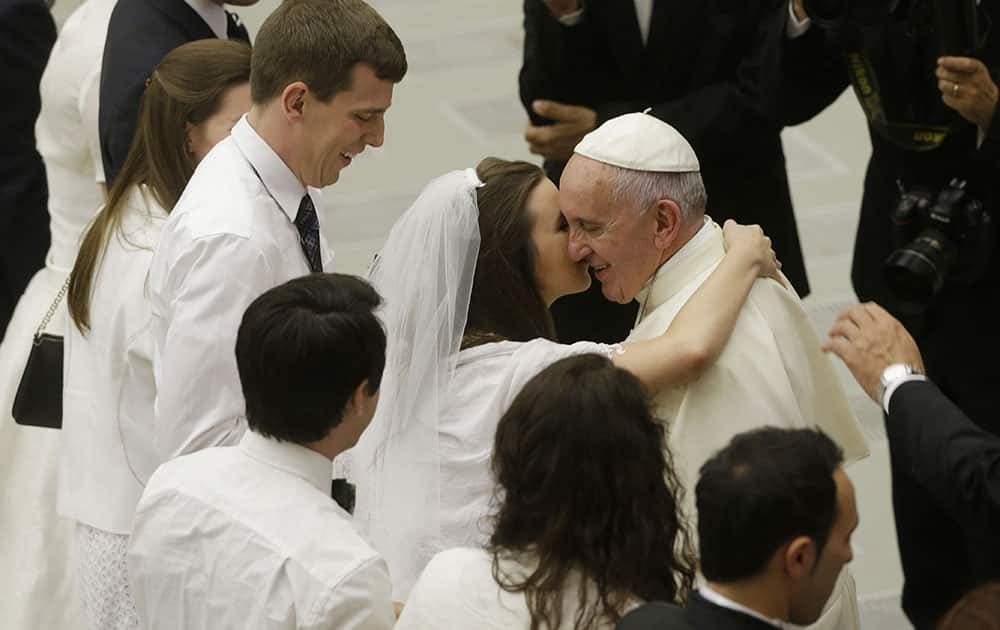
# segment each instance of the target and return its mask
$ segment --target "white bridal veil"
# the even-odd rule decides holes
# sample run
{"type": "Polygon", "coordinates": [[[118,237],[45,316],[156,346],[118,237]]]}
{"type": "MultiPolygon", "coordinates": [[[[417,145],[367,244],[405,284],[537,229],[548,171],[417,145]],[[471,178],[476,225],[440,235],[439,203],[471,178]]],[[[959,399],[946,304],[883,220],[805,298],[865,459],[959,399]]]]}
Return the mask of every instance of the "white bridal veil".
{"type": "Polygon", "coordinates": [[[389,565],[395,599],[403,601],[428,559],[438,550],[440,498],[438,424],[448,393],[466,323],[480,241],[476,188],[482,185],[473,169],[448,173],[430,182],[391,230],[387,240],[368,277],[385,302],[379,314],[387,335],[387,354],[380,399],[374,419],[356,447],[348,453],[349,476],[357,487],[355,520],[389,565]]]}

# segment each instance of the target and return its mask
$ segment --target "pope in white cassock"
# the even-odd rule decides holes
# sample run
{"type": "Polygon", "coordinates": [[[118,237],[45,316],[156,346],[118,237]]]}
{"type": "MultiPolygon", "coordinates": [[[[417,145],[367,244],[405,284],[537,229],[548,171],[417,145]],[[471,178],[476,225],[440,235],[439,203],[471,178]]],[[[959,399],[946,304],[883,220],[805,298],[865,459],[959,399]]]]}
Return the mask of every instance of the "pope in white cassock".
{"type": "MultiPolygon", "coordinates": [[[[663,334],[681,308],[719,263],[724,254],[722,231],[705,213],[707,200],[696,155],[686,140],[671,126],[650,115],[636,113],[614,118],[586,136],[577,147],[560,181],[560,206],[569,224],[571,257],[589,262],[607,299],[624,303],[638,298],[640,305],[637,323],[627,341],[648,339],[663,334]],[[644,208],[635,199],[657,199],[644,208]]],[[[693,496],[700,466],[736,434],[761,426],[798,427],[818,426],[840,445],[848,462],[867,456],[868,446],[830,359],[820,349],[821,342],[796,293],[771,279],[758,279],[742,310],[731,338],[717,361],[695,382],[663,391],[655,399],[657,415],[668,423],[668,443],[686,495],[684,507],[694,518],[693,496]]],[[[853,579],[845,571],[824,615],[812,628],[859,628],[853,579]]]]}

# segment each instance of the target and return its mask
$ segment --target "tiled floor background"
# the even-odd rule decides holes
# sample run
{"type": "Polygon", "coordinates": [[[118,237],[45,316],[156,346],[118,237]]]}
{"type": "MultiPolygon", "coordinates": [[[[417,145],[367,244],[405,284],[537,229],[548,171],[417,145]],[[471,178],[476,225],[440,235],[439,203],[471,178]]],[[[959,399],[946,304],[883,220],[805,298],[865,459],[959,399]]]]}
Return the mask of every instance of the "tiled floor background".
{"type": "MultiPolygon", "coordinates": [[[[336,250],[338,271],[363,273],[393,223],[427,181],[448,170],[475,165],[485,155],[532,160],[521,137],[526,118],[518,102],[516,81],[522,45],[520,0],[370,0],[402,37],[410,63],[410,72],[395,92],[393,106],[388,114],[386,141],[381,149],[366,151],[343,175],[341,182],[325,192],[324,227],[336,250]]],[[[805,301],[821,332],[826,330],[839,310],[854,301],[848,273],[864,168],[870,148],[861,112],[849,93],[816,119],[783,134],[799,225],[814,293],[805,301]]],[[[861,523],[855,538],[854,572],[862,600],[863,627],[884,630],[909,627],[897,607],[901,576],[895,538],[888,475],[888,454],[879,411],[845,375],[855,406],[872,441],[872,456],[849,469],[857,486],[861,523]]],[[[278,0],[262,0],[254,7],[237,9],[253,34],[278,0]]],[[[54,11],[60,18],[68,14],[79,0],[58,0],[54,11]]]]}

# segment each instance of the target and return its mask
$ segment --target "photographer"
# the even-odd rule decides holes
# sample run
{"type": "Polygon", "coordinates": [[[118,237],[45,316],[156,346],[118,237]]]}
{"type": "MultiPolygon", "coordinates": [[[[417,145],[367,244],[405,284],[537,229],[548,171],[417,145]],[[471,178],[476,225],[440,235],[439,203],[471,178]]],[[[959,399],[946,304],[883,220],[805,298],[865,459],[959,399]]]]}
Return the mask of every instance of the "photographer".
{"type": "MultiPolygon", "coordinates": [[[[852,267],[853,288],[862,300],[878,302],[904,322],[920,346],[931,379],[973,422],[995,435],[1000,431],[1000,415],[995,412],[999,380],[992,360],[1000,353],[1000,271],[995,250],[1000,148],[1000,125],[996,124],[998,89],[990,68],[1000,67],[1000,36],[990,33],[991,26],[1000,24],[998,3],[965,0],[791,0],[787,12],[773,20],[764,66],[764,89],[769,113],[781,124],[794,125],[813,117],[834,101],[852,83],[868,118],[873,151],[867,170],[852,267]],[[920,189],[926,189],[926,205],[911,203],[920,189]],[[964,188],[948,188],[953,179],[965,181],[964,188]]],[[[931,626],[965,590],[968,581],[993,569],[978,543],[964,535],[958,521],[929,496],[928,489],[894,455],[892,468],[893,498],[904,578],[903,609],[918,628],[931,626]]]]}

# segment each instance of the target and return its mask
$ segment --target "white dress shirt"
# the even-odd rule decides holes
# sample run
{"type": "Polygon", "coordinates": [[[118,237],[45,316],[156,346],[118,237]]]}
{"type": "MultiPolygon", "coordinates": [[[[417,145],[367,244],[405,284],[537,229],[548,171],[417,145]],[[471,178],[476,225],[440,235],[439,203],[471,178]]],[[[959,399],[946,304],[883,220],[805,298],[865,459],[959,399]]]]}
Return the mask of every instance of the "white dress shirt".
{"type": "Polygon", "coordinates": [[[620,347],[587,342],[565,345],[541,338],[528,342],[507,341],[485,344],[460,351],[451,386],[452,396],[446,401],[439,423],[439,504],[427,508],[416,521],[402,522],[392,514],[392,505],[380,507],[376,504],[378,482],[372,470],[352,464],[351,478],[358,487],[355,515],[360,527],[388,561],[396,601],[405,600],[416,579],[435,553],[454,547],[482,545],[490,535],[486,520],[495,483],[489,466],[496,430],[500,419],[527,382],[548,366],[564,358],[586,353],[597,353],[608,356],[621,351],[620,347]]]}
{"type": "Polygon", "coordinates": [[[128,533],[143,484],[159,462],[152,449],[152,412],[153,406],[151,312],[142,290],[153,249],[168,215],[145,186],[136,187],[126,201],[121,234],[113,232],[96,273],[90,305],[90,329],[85,335],[70,322],[64,341],[64,366],[62,452],[57,511],[63,516],[104,531],[124,535],[128,533]]]}
{"type": "Polygon", "coordinates": [[[297,444],[269,439],[248,430],[238,446],[211,448],[167,462],[153,474],[137,508],[128,555],[129,579],[142,625],[146,630],[222,629],[293,630],[378,630],[391,628],[395,620],[386,565],[354,529],[349,516],[330,497],[331,462],[325,456],[297,444]]]}
{"type": "Polygon", "coordinates": [[[228,25],[226,13],[223,5],[212,0],[184,0],[206,23],[211,29],[217,38],[224,40],[228,38],[228,25]]]}
{"type": "MultiPolygon", "coordinates": [[[[531,616],[524,593],[514,593],[504,590],[493,577],[492,555],[483,549],[455,548],[437,554],[429,563],[410,594],[395,630],[489,629],[500,630],[531,628],[531,616]]],[[[570,630],[574,627],[579,605],[580,577],[572,573],[562,587],[566,595],[563,599],[562,623],[555,630],[570,630]]],[[[516,559],[512,557],[501,557],[500,571],[518,581],[537,568],[537,561],[530,557],[522,556],[516,559]]],[[[615,623],[605,620],[596,625],[597,629],[613,630],[615,623]]],[[[626,613],[638,604],[639,599],[626,606],[626,613]]]]}
{"type": "MultiPolygon", "coordinates": [[[[644,45],[648,42],[649,32],[651,23],[654,0],[634,0],[634,2],[640,34],[644,45]]],[[[585,2],[583,7],[576,11],[562,16],[557,19],[565,25],[570,26],[577,25],[584,15],[585,7],[585,2]]]]}
{"type": "Polygon", "coordinates": [[[776,628],[782,629],[795,627],[782,622],[780,619],[771,618],[764,616],[756,611],[731,600],[711,588],[707,585],[702,585],[699,589],[700,595],[706,600],[720,607],[735,611],[740,613],[757,619],[776,628]]]}
{"type": "MultiPolygon", "coordinates": [[[[236,443],[244,431],[244,404],[234,353],[237,331],[246,307],[264,291],[310,272],[294,222],[302,197],[308,192],[317,208],[321,207],[319,190],[304,187],[270,146],[257,134],[244,116],[227,137],[201,161],[165,227],[150,268],[147,291],[153,310],[156,448],[163,460],[210,446],[236,443]]],[[[332,269],[332,259],[322,233],[320,238],[324,270],[332,269]]]]}

